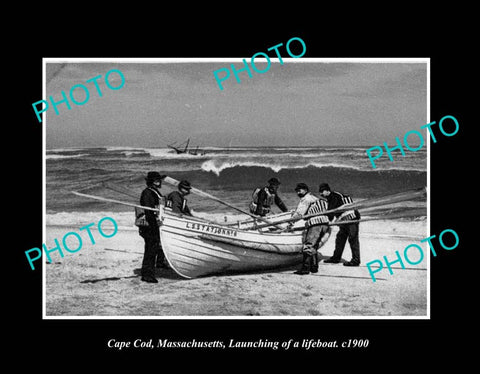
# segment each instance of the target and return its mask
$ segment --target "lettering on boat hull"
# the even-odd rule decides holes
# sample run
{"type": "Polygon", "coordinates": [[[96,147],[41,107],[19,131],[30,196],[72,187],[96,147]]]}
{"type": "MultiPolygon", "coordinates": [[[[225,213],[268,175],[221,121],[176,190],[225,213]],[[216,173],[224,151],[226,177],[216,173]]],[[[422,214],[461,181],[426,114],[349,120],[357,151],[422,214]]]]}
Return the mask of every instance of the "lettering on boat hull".
{"type": "Polygon", "coordinates": [[[207,224],[200,223],[186,222],[186,223],[185,227],[190,230],[198,231],[198,232],[214,234],[225,236],[236,237],[237,235],[237,231],[235,230],[230,229],[222,227],[214,226],[207,224]]]}

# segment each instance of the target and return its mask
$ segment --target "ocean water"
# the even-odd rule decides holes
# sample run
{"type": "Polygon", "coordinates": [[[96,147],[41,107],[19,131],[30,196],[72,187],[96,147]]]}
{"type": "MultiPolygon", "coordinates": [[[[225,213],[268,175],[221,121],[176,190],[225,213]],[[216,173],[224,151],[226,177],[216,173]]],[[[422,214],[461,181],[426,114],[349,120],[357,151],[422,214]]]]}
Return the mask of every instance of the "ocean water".
{"type": "MultiPolygon", "coordinates": [[[[427,155],[426,147],[416,152],[407,152],[404,158],[399,151],[393,151],[394,161],[390,161],[386,156],[376,161],[377,168],[373,169],[365,151],[369,147],[232,147],[226,148],[206,147],[204,155],[177,154],[167,148],[115,147],[81,148],[49,149],[45,153],[46,173],[46,224],[78,224],[91,222],[109,214],[114,215],[124,226],[133,225],[133,208],[117,204],[98,201],[74,195],[70,191],[77,191],[123,201],[137,203],[141,192],[145,186],[145,177],[148,171],[157,171],[178,180],[188,179],[194,187],[211,194],[243,210],[247,210],[254,189],[265,185],[269,178],[276,177],[282,182],[278,192],[289,209],[294,209],[299,201],[293,189],[300,182],[307,183],[313,193],[317,193],[319,183],[328,182],[332,189],[350,195],[356,201],[405,191],[426,186],[427,182],[427,155]],[[102,186],[104,181],[128,189],[135,198],[113,191],[102,186]]],[[[188,198],[190,208],[199,215],[222,222],[248,218],[230,208],[199,196],[191,194],[188,198]]],[[[423,219],[426,214],[426,201],[410,201],[397,208],[414,212],[410,219],[423,219]]],[[[164,183],[161,191],[165,195],[175,188],[164,183]]]]}

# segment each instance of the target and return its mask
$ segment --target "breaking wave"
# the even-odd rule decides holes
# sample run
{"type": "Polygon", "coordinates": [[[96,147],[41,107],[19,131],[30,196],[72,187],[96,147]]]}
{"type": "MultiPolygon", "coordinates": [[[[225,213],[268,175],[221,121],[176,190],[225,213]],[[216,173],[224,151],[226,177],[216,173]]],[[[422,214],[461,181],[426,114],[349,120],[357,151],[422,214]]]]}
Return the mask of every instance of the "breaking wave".
{"type": "Polygon", "coordinates": [[[209,160],[204,162],[203,162],[200,168],[206,172],[211,172],[218,176],[225,170],[241,167],[259,167],[269,169],[275,173],[278,173],[283,170],[288,169],[299,169],[315,168],[319,169],[326,168],[331,168],[350,169],[359,171],[370,172],[392,171],[394,170],[401,171],[424,172],[424,170],[419,168],[396,166],[395,165],[387,166],[381,169],[374,169],[370,166],[358,166],[332,162],[323,163],[319,162],[295,163],[296,162],[286,163],[251,161],[227,161],[209,160]]]}
{"type": "Polygon", "coordinates": [[[322,164],[314,162],[310,162],[306,164],[300,165],[292,165],[273,163],[265,163],[253,161],[236,161],[218,162],[214,160],[208,160],[201,165],[201,169],[206,172],[211,172],[220,177],[221,172],[227,169],[242,167],[258,167],[262,168],[269,169],[275,173],[279,173],[281,171],[285,169],[303,169],[311,167],[319,168],[328,167],[348,168],[356,170],[363,170],[358,167],[348,166],[337,164],[332,163],[326,164],[322,164]]]}

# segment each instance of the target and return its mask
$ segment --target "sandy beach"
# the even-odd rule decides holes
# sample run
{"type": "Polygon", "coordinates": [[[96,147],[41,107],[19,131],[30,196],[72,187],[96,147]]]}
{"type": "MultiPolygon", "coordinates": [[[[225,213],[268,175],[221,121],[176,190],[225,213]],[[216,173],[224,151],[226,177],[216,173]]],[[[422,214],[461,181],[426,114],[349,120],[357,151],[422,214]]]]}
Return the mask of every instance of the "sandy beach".
{"type": "MultiPolygon", "coordinates": [[[[394,317],[398,316],[426,318],[428,313],[427,302],[427,253],[422,243],[426,256],[422,262],[414,266],[404,261],[406,269],[402,269],[399,263],[392,265],[394,274],[390,275],[386,267],[376,274],[377,282],[372,281],[366,263],[386,256],[393,261],[396,257],[394,251],[403,252],[405,247],[426,237],[426,221],[401,222],[398,226],[390,221],[373,221],[360,224],[360,238],[362,263],[360,267],[346,267],[341,264],[326,264],[320,262],[319,273],[302,276],[294,274],[296,267],[259,273],[219,275],[195,279],[183,279],[170,269],[157,269],[158,284],[151,284],[140,281],[140,270],[143,253],[143,240],[134,228],[121,228],[113,238],[102,238],[96,230],[91,230],[97,242],[93,245],[85,240],[82,249],[75,253],[68,253],[62,258],[56,253],[52,253],[52,262],[44,265],[45,318],[66,317],[76,318],[91,317],[116,317],[123,318],[146,317],[158,318],[165,317],[236,317],[240,318],[265,317],[291,318],[300,317],[320,318],[335,317],[349,318],[394,317]]],[[[54,237],[60,239],[69,231],[78,231],[78,227],[46,226],[46,244],[53,243],[54,237]]],[[[338,229],[334,228],[330,239],[320,252],[322,258],[328,258],[333,252],[336,233],[338,229]]],[[[351,252],[347,243],[343,256],[343,260],[350,260],[351,252]]],[[[416,254],[411,255],[412,262],[416,254]]]]}

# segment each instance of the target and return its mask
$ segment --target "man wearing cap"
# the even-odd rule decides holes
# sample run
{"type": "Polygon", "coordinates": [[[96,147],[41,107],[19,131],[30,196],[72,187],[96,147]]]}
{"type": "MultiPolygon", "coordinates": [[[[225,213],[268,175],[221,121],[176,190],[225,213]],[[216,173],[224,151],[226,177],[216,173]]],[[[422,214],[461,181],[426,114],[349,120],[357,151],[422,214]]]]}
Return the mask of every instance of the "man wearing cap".
{"type": "MultiPolygon", "coordinates": [[[[141,271],[141,280],[150,283],[159,283],[155,277],[155,264],[158,267],[166,267],[165,258],[160,242],[159,221],[159,213],[151,210],[145,210],[145,219],[148,225],[139,227],[139,233],[143,238],[145,242],[145,248],[141,271]]],[[[142,191],[140,199],[140,205],[152,208],[159,208],[163,197],[160,192],[162,181],[166,176],[154,171],[150,171],[145,179],[147,187],[142,191]]]]}
{"type": "Polygon", "coordinates": [[[166,206],[172,210],[172,212],[187,215],[192,216],[191,212],[187,204],[187,199],[184,197],[189,194],[192,188],[190,183],[186,180],[182,180],[178,186],[178,191],[172,191],[167,197],[167,201],[166,206]]]}
{"type": "Polygon", "coordinates": [[[265,216],[271,211],[271,206],[275,203],[282,212],[289,211],[279,196],[277,192],[281,181],[274,177],[269,179],[266,186],[262,188],[258,188],[254,191],[252,204],[251,202],[250,207],[250,211],[254,214],[260,216],[265,216]]]}
{"type": "Polygon", "coordinates": [[[309,192],[309,187],[304,183],[298,183],[295,190],[300,200],[298,205],[292,216],[292,218],[315,214],[314,217],[307,219],[305,225],[305,229],[303,237],[303,249],[302,247],[303,257],[302,266],[295,274],[304,275],[318,272],[318,249],[326,243],[330,235],[331,229],[328,224],[330,219],[325,215],[318,215],[327,209],[327,203],[325,199],[320,199],[309,192]]]}
{"type": "MultiPolygon", "coordinates": [[[[351,261],[345,262],[343,266],[360,266],[359,222],[353,223],[343,224],[339,224],[339,230],[336,237],[335,244],[335,249],[333,255],[330,259],[324,260],[325,263],[340,263],[347,239],[349,243],[352,253],[352,257],[351,261]]],[[[335,209],[344,205],[345,204],[353,203],[353,200],[348,196],[335,191],[331,191],[330,187],[326,182],[319,185],[319,193],[328,200],[328,210],[335,209]]],[[[356,210],[347,210],[349,211],[328,214],[329,219],[333,221],[339,221],[343,220],[347,221],[360,219],[360,213],[356,210]]]]}

